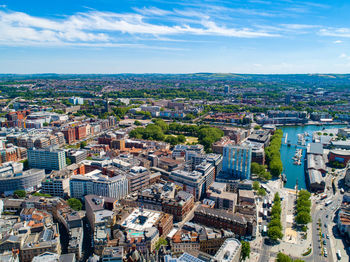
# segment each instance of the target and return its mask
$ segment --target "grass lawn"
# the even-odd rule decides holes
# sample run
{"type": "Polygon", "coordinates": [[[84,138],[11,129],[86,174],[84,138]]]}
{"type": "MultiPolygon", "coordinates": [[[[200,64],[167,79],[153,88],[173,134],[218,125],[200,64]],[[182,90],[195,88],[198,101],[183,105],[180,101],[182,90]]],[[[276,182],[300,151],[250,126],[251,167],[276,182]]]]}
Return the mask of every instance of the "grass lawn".
{"type": "Polygon", "coordinates": [[[189,144],[194,143],[198,143],[198,138],[189,136],[186,136],[186,143],[191,143],[189,144]]]}

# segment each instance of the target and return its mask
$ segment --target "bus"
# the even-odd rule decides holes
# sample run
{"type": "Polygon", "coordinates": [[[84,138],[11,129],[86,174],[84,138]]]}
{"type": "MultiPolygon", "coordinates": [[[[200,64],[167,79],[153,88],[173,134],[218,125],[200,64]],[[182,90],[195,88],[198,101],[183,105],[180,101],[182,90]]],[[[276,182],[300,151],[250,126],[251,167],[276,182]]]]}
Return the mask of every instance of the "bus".
{"type": "Polygon", "coordinates": [[[320,199],[322,200],[327,198],[327,194],[322,194],[320,199]]]}
{"type": "Polygon", "coordinates": [[[339,249],[338,249],[336,253],[338,260],[341,260],[341,253],[339,249]]]}
{"type": "Polygon", "coordinates": [[[267,210],[264,210],[263,217],[264,220],[267,219],[267,210]]]}
{"type": "Polygon", "coordinates": [[[325,207],[326,206],[330,205],[333,201],[334,200],[329,200],[325,203],[325,207]]]}
{"type": "Polygon", "coordinates": [[[265,224],[263,227],[262,235],[265,236],[267,235],[267,227],[265,224]]]}
{"type": "Polygon", "coordinates": [[[263,207],[266,208],[267,206],[267,202],[268,204],[266,197],[263,202],[263,207]]]}

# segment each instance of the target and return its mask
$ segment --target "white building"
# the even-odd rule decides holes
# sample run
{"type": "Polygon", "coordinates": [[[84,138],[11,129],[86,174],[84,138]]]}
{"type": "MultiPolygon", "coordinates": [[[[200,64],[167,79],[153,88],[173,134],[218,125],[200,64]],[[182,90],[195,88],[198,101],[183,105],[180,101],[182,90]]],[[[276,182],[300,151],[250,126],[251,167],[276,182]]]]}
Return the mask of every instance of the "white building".
{"type": "Polygon", "coordinates": [[[96,195],[110,197],[115,198],[119,200],[128,194],[128,181],[125,176],[121,175],[113,177],[103,176],[100,170],[94,170],[87,174],[83,175],[75,175],[71,176],[70,181],[70,193],[71,197],[76,198],[81,198],[87,195],[96,195]]]}

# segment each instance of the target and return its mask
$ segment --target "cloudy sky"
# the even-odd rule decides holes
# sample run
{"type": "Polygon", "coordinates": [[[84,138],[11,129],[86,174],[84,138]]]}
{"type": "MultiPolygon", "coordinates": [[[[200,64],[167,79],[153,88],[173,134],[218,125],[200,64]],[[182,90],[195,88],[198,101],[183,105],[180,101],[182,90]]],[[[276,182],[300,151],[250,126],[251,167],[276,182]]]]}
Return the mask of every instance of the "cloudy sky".
{"type": "Polygon", "coordinates": [[[259,73],[350,73],[350,1],[344,0],[303,1],[295,0],[236,0],[179,0],[175,1],[161,0],[150,1],[136,0],[62,0],[58,1],[38,0],[0,0],[0,73],[181,73],[204,72],[259,73]]]}

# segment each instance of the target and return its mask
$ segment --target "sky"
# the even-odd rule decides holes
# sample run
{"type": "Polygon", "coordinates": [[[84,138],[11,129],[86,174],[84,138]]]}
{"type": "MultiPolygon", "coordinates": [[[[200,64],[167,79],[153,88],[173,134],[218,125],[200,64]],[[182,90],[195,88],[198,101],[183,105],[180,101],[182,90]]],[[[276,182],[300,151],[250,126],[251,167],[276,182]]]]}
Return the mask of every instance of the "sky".
{"type": "Polygon", "coordinates": [[[350,1],[346,0],[278,0],[221,0],[179,0],[175,1],[161,0],[59,0],[0,0],[0,73],[109,73],[194,73],[198,72],[279,74],[296,73],[350,73],[350,1]]]}

